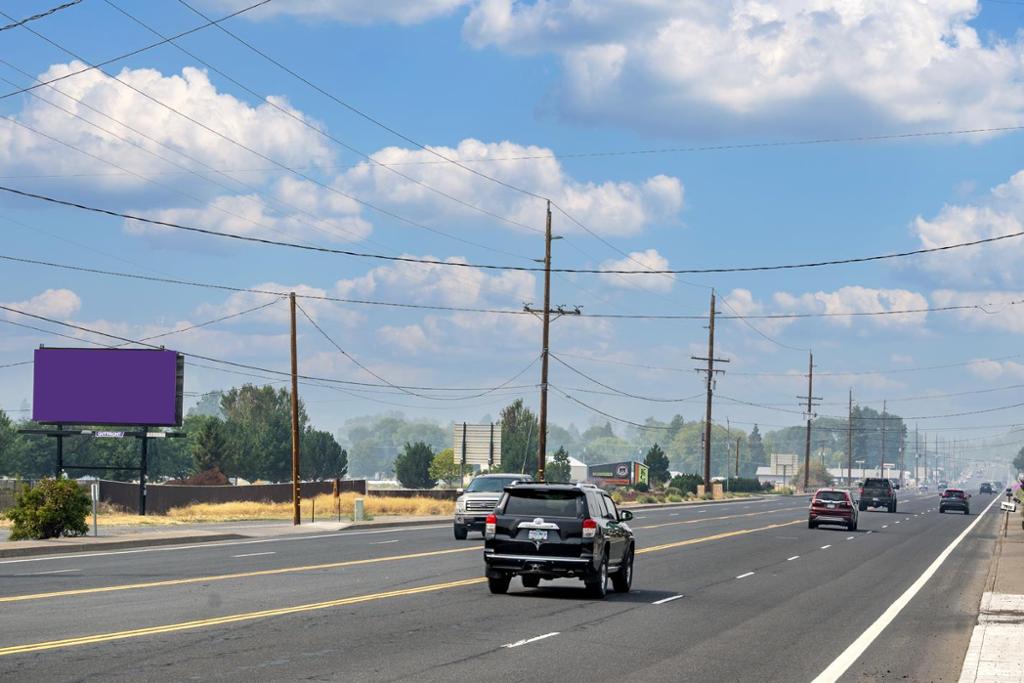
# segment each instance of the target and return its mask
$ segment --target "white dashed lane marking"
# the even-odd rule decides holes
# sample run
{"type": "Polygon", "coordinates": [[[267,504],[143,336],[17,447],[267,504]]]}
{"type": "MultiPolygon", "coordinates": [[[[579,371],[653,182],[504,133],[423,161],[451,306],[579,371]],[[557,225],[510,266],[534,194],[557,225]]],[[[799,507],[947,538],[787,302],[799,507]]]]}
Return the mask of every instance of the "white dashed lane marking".
{"type": "Polygon", "coordinates": [[[755,572],[752,571],[736,576],[736,579],[742,579],[754,575],[755,572]]]}
{"type": "Polygon", "coordinates": [[[797,555],[786,559],[788,560],[786,561],[793,561],[799,558],[801,556],[797,555]]]}
{"type": "Polygon", "coordinates": [[[651,604],[656,605],[661,605],[673,601],[680,599],[684,597],[683,595],[675,595],[655,601],[651,604]]]}
{"type": "Polygon", "coordinates": [[[514,648],[548,638],[559,635],[560,632],[553,632],[530,638],[521,640],[511,643],[503,645],[502,648],[514,648]]]}
{"type": "Polygon", "coordinates": [[[831,544],[826,544],[828,545],[821,546],[821,548],[822,550],[827,549],[831,547],[831,544]]]}
{"type": "Polygon", "coordinates": [[[231,557],[235,558],[243,558],[259,556],[270,555],[276,554],[276,551],[269,551],[265,552],[254,553],[235,555],[231,557]]]}

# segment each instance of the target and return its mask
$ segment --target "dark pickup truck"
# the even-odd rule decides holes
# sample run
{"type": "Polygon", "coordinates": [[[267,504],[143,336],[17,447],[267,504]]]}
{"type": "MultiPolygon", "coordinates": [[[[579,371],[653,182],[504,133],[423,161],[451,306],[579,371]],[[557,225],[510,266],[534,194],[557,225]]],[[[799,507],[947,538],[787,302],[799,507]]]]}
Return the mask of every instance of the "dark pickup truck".
{"type": "Polygon", "coordinates": [[[506,594],[513,576],[519,576],[525,588],[536,588],[541,580],[572,578],[581,579],[592,597],[605,598],[609,577],[616,592],[628,592],[631,587],[635,549],[633,532],[626,523],[633,518],[629,510],[618,510],[607,493],[591,485],[542,484],[521,483],[506,488],[494,512],[486,518],[484,556],[489,588],[492,593],[506,594]]]}
{"type": "Polygon", "coordinates": [[[858,511],[864,511],[870,508],[886,508],[889,513],[895,513],[897,509],[897,503],[896,486],[887,478],[867,478],[860,489],[858,511]]]}

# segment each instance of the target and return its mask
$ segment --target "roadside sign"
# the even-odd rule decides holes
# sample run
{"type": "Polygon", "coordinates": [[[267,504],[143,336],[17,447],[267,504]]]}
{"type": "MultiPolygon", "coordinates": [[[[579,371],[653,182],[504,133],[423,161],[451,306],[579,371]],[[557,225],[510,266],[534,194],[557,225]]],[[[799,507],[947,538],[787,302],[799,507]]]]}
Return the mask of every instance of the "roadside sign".
{"type": "Polygon", "coordinates": [[[1002,511],[1011,512],[1016,512],[1016,503],[1012,501],[1007,502],[1001,502],[1001,507],[1000,505],[1002,511]]]}
{"type": "Polygon", "coordinates": [[[91,493],[91,500],[94,502],[99,502],[100,492],[100,488],[99,483],[93,482],[90,487],[91,493]]]}
{"type": "Polygon", "coordinates": [[[453,453],[455,463],[474,464],[491,467],[501,464],[501,423],[479,424],[455,423],[453,431],[453,453]]]}

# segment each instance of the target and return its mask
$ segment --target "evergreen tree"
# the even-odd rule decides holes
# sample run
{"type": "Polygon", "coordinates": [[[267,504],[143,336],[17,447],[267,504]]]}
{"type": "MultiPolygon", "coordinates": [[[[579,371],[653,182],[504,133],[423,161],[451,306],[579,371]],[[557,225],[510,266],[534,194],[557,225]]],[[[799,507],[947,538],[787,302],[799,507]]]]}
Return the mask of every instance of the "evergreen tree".
{"type": "Polygon", "coordinates": [[[768,464],[768,460],[759,427],[756,423],[747,438],[748,444],[749,462],[755,467],[768,464]]]}
{"type": "Polygon", "coordinates": [[[656,442],[647,452],[644,462],[649,467],[649,478],[652,485],[664,483],[668,481],[670,477],[669,470],[669,459],[659,445],[656,442]]]}
{"type": "Polygon", "coordinates": [[[428,489],[433,488],[435,483],[430,474],[430,468],[434,458],[434,454],[431,447],[421,441],[414,444],[406,443],[402,453],[395,460],[395,469],[396,475],[401,484],[407,488],[428,489]]]}
{"type": "Polygon", "coordinates": [[[564,447],[560,447],[554,454],[550,463],[546,464],[545,473],[545,481],[551,483],[568,483],[571,479],[571,468],[569,460],[569,455],[564,447]]]}

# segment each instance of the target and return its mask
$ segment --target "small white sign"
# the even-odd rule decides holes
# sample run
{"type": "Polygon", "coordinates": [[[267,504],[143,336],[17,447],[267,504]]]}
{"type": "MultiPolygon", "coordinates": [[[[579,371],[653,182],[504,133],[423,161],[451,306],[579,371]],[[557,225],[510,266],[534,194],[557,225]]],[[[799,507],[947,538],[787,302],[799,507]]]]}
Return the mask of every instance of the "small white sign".
{"type": "Polygon", "coordinates": [[[96,503],[99,502],[100,496],[100,487],[99,483],[92,483],[90,487],[91,491],[91,496],[92,502],[96,503]]]}
{"type": "Polygon", "coordinates": [[[1008,512],[1016,512],[1016,503],[1012,501],[1007,502],[1001,502],[1001,510],[1008,512]]]}
{"type": "Polygon", "coordinates": [[[124,438],[124,432],[120,431],[97,431],[94,436],[97,438],[124,438]]]}

